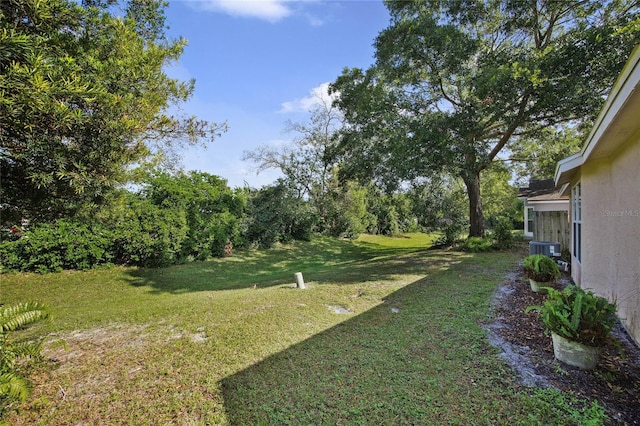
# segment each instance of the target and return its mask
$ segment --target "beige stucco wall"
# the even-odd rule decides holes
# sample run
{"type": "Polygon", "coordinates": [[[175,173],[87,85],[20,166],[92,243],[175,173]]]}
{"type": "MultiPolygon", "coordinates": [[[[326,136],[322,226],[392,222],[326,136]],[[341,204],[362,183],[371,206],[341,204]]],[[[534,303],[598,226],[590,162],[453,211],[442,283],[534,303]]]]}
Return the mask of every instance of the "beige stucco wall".
{"type": "Polygon", "coordinates": [[[636,341],[640,344],[640,134],[636,134],[617,152],[609,158],[595,162],[585,162],[580,169],[580,179],[582,186],[582,264],[574,263],[574,279],[581,287],[591,289],[596,293],[617,302],[619,316],[636,341]]]}

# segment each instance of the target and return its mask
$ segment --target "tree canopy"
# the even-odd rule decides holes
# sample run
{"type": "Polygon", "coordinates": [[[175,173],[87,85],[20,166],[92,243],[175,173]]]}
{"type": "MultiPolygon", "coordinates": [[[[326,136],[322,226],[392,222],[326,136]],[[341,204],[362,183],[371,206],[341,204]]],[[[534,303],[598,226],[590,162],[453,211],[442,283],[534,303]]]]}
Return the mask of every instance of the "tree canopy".
{"type": "Polygon", "coordinates": [[[392,184],[445,172],[459,176],[464,181],[469,199],[470,236],[483,236],[484,222],[480,186],[480,173],[501,155],[518,148],[522,140],[546,128],[564,125],[574,126],[594,118],[633,46],[640,40],[637,2],[624,0],[566,2],[562,1],[478,0],[439,1],[428,0],[407,2],[385,1],[391,15],[390,26],[379,34],[375,41],[376,61],[368,70],[346,69],[332,85],[332,90],[339,93],[338,104],[344,113],[348,123],[341,142],[342,153],[346,161],[343,171],[392,184]]]}
{"type": "Polygon", "coordinates": [[[140,163],[151,155],[165,152],[175,143],[193,144],[213,138],[224,127],[192,117],[175,117],[168,112],[171,105],[187,100],[193,92],[194,81],[184,82],[167,77],[164,66],[179,58],[186,44],[185,39],[169,40],[164,35],[164,2],[160,0],[85,0],[82,4],[69,0],[32,1],[26,0],[5,0],[0,3],[0,159],[3,221],[11,217],[44,220],[70,215],[83,204],[98,202],[114,184],[126,181],[125,172],[132,164],[140,163]]]}

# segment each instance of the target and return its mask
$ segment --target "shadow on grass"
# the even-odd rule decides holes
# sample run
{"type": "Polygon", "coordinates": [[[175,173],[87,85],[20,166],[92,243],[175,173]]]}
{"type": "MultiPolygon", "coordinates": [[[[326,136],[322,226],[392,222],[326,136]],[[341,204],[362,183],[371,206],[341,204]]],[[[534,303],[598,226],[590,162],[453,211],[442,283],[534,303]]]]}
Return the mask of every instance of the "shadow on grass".
{"type": "Polygon", "coordinates": [[[499,418],[510,404],[498,395],[504,384],[500,375],[493,371],[495,362],[484,333],[478,323],[486,314],[486,304],[496,280],[477,273],[478,283],[459,279],[460,273],[465,274],[466,259],[457,266],[436,270],[426,278],[414,282],[391,294],[379,305],[222,380],[221,385],[227,419],[231,425],[258,424],[419,424],[464,423],[464,419],[480,416],[486,423],[488,418],[499,418]]]}
{"type": "Polygon", "coordinates": [[[306,281],[317,281],[346,284],[387,278],[394,273],[396,269],[402,269],[405,274],[422,267],[429,256],[426,248],[391,248],[369,243],[347,241],[320,237],[310,242],[297,242],[269,250],[245,251],[239,252],[232,257],[204,262],[196,262],[164,268],[144,269],[133,269],[129,274],[129,283],[134,286],[150,286],[155,293],[177,293],[248,288],[255,286],[263,288],[295,282],[294,277],[295,272],[302,272],[306,281]],[[370,267],[375,261],[375,269],[370,267]]]}

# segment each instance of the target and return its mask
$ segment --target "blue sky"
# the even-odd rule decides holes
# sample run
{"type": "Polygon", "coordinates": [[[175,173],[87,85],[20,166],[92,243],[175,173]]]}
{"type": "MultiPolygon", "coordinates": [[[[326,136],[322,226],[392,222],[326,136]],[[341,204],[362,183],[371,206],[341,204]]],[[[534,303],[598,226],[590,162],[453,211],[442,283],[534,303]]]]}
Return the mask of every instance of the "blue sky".
{"type": "Polygon", "coordinates": [[[326,1],[304,0],[222,0],[170,0],[166,14],[170,38],[184,37],[190,42],[179,62],[168,68],[169,75],[181,79],[196,78],[196,88],[193,98],[181,108],[185,113],[216,122],[228,121],[229,130],[205,149],[190,149],[184,152],[183,163],[186,170],[200,170],[226,178],[231,188],[246,184],[256,188],[270,183],[280,175],[277,171],[266,171],[256,175],[251,163],[242,161],[243,152],[264,145],[283,145],[294,136],[284,133],[285,121],[306,122],[311,101],[331,82],[337,78],[344,67],[368,67],[373,61],[373,42],[379,32],[388,26],[389,14],[382,1],[362,0],[326,1]]]}

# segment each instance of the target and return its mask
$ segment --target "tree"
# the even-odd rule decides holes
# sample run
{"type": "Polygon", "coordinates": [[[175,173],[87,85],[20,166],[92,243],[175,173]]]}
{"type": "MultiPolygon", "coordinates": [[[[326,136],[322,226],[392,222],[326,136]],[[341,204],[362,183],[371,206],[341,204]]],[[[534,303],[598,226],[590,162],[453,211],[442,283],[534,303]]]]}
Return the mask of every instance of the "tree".
{"type": "Polygon", "coordinates": [[[72,0],[31,1],[25,0],[5,0],[0,3],[0,146],[1,189],[3,220],[25,217],[33,221],[50,219],[72,215],[82,204],[99,202],[109,188],[126,180],[126,169],[152,155],[165,153],[178,143],[194,144],[214,137],[223,127],[191,117],[175,117],[168,113],[168,106],[187,100],[194,90],[194,81],[182,82],[168,77],[162,69],[166,64],[179,58],[186,44],[185,39],[167,40],[164,34],[164,1],[158,0],[85,0],[83,6],[72,0]],[[117,16],[119,3],[122,8],[123,17],[117,16]]]}
{"type": "Polygon", "coordinates": [[[268,248],[279,242],[287,242],[293,240],[310,240],[314,223],[316,219],[315,213],[308,203],[300,198],[296,188],[291,187],[288,180],[279,179],[272,185],[265,186],[258,190],[252,190],[249,197],[244,227],[244,236],[250,243],[254,243],[263,248],[268,248]]]}
{"type": "Polygon", "coordinates": [[[337,101],[349,124],[345,129],[341,144],[343,156],[351,164],[342,170],[391,182],[426,177],[444,171],[460,177],[465,185],[469,202],[469,236],[483,236],[484,222],[479,175],[509,147],[517,147],[521,139],[544,128],[577,123],[593,119],[630,51],[640,38],[637,1],[625,0],[567,2],[563,1],[477,0],[407,2],[385,1],[392,17],[390,26],[379,34],[375,42],[376,63],[367,70],[346,69],[332,86],[332,91],[339,94],[337,101]]]}
{"type": "Polygon", "coordinates": [[[518,212],[518,191],[517,187],[511,184],[512,177],[511,172],[507,166],[501,162],[493,162],[490,166],[483,170],[481,174],[481,189],[483,196],[483,212],[490,228],[495,226],[500,216],[506,216],[512,219],[521,219],[522,212],[518,212]]]}
{"type": "Polygon", "coordinates": [[[225,253],[225,248],[230,243],[235,244],[239,233],[238,224],[244,213],[245,203],[243,197],[239,196],[229,188],[225,179],[203,172],[191,171],[187,173],[179,173],[172,175],[162,172],[151,175],[148,179],[142,192],[144,197],[163,210],[170,210],[183,214],[186,219],[186,238],[182,244],[181,253],[183,258],[191,256],[198,260],[205,260],[212,256],[222,257],[225,253]]]}
{"type": "Polygon", "coordinates": [[[335,187],[331,182],[334,177],[334,170],[337,164],[332,154],[336,141],[336,136],[342,125],[342,116],[333,105],[332,100],[318,97],[318,102],[311,111],[311,116],[308,123],[303,123],[287,121],[286,126],[287,131],[296,135],[291,144],[282,147],[262,146],[253,151],[244,153],[244,160],[250,160],[257,164],[257,171],[260,172],[271,168],[279,169],[298,192],[301,198],[307,197],[317,211],[321,222],[320,227],[330,226],[328,216],[331,193],[335,187]]]}
{"type": "Polygon", "coordinates": [[[580,151],[582,143],[586,138],[585,134],[578,129],[571,127],[557,128],[545,128],[536,133],[522,137],[517,145],[512,146],[508,161],[514,163],[516,175],[520,178],[537,179],[549,179],[554,177],[557,162],[580,151]]]}
{"type": "Polygon", "coordinates": [[[411,200],[412,212],[419,226],[428,231],[442,231],[445,236],[443,243],[449,245],[455,242],[468,224],[465,214],[465,201],[464,186],[460,179],[442,173],[442,175],[414,182],[407,192],[407,197],[411,200]]]}
{"type": "Polygon", "coordinates": [[[323,207],[323,227],[322,231],[332,236],[355,239],[362,233],[366,231],[372,216],[368,209],[369,192],[355,181],[340,183],[335,173],[330,182],[331,188],[325,198],[326,203],[323,207]]]}

